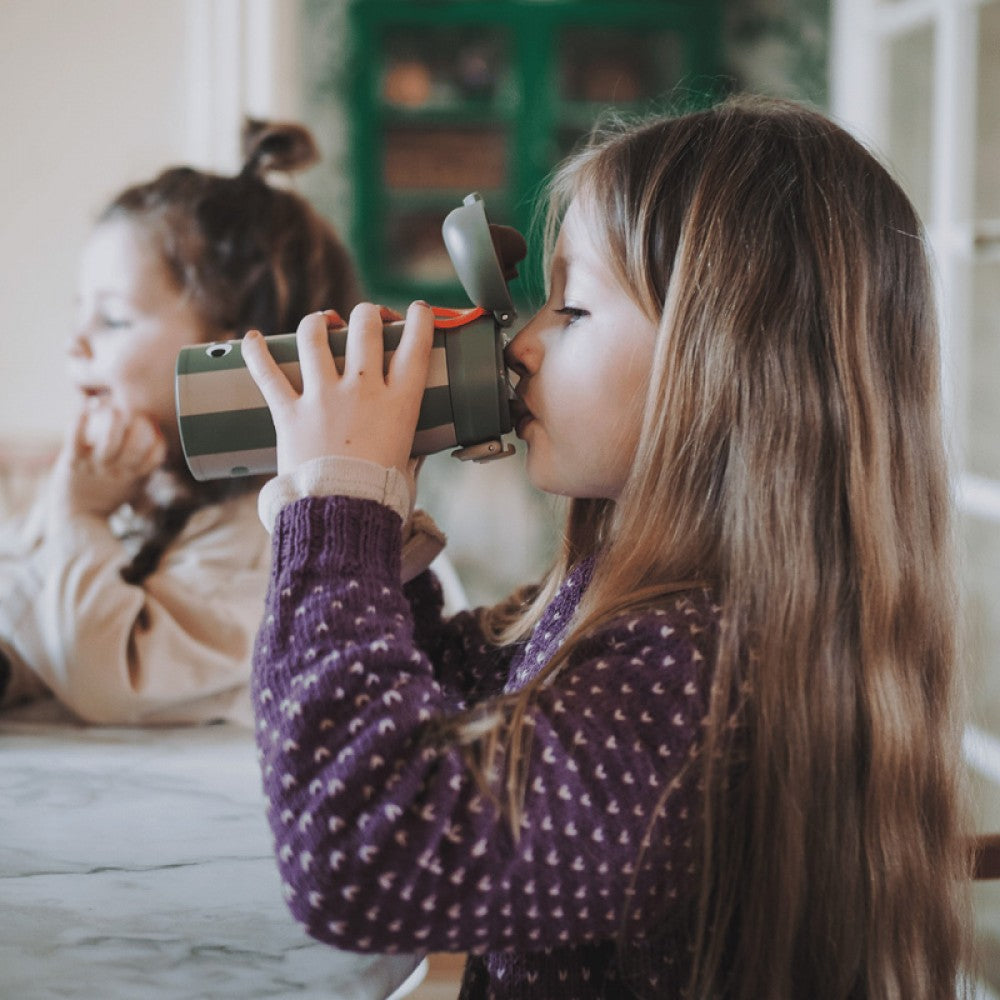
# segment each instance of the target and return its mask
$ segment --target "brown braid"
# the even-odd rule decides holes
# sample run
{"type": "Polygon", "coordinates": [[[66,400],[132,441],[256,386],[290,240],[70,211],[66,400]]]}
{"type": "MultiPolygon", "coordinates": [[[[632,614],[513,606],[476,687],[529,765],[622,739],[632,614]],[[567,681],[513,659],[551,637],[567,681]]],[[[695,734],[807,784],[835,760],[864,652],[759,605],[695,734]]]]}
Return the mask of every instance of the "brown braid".
{"type": "Polygon", "coordinates": [[[156,570],[165,551],[184,529],[193,514],[204,507],[219,503],[227,498],[261,488],[263,477],[246,478],[186,484],[186,488],[177,496],[164,503],[155,505],[150,514],[150,527],[132,560],[120,570],[121,577],[127,583],[139,585],[156,570]]]}

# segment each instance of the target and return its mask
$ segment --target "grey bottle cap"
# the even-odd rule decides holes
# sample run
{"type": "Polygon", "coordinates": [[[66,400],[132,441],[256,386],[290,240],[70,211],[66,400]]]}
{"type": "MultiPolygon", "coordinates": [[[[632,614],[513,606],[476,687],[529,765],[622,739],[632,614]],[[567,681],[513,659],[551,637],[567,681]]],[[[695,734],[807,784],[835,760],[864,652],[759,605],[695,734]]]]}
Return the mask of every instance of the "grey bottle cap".
{"type": "Polygon", "coordinates": [[[465,196],[462,205],[449,213],[442,224],[442,235],[455,270],[472,303],[491,312],[499,326],[509,326],[517,315],[492,240],[482,197],[477,192],[465,196]]]}

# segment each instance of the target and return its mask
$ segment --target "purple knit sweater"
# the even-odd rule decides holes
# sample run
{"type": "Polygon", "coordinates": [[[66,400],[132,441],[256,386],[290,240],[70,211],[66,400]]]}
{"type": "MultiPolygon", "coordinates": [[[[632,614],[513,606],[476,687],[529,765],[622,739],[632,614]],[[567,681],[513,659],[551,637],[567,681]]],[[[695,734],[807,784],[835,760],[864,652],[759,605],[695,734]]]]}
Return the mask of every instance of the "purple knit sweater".
{"type": "Polygon", "coordinates": [[[263,776],[276,853],[290,909],[311,935],[343,949],[390,952],[469,951],[462,998],[678,997],[689,968],[692,899],[695,891],[697,753],[717,632],[718,610],[700,590],[671,598],[657,611],[624,617],[581,645],[553,682],[540,690],[529,713],[533,735],[523,819],[517,839],[489,797],[484,797],[455,749],[426,741],[429,723],[503,690],[516,690],[551,658],[591,576],[591,565],[581,565],[567,579],[528,643],[502,650],[486,645],[471,613],[442,621],[439,591],[430,573],[402,588],[399,582],[400,522],[396,515],[375,502],[328,497],[299,500],[282,511],[275,527],[275,560],[266,616],[257,640],[253,692],[263,776]]]}

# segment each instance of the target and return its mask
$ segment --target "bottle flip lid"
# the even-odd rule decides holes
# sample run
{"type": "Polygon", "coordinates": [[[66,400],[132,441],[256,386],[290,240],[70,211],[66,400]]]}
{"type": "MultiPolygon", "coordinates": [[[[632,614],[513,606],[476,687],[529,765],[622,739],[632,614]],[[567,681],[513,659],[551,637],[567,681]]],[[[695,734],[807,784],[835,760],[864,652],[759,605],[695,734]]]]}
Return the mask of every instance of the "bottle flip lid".
{"type": "Polygon", "coordinates": [[[505,327],[512,323],[516,314],[507,283],[509,278],[516,276],[516,264],[526,256],[526,244],[522,235],[511,227],[492,225],[488,222],[482,197],[474,192],[465,197],[461,206],[449,212],[442,225],[442,235],[452,263],[464,289],[472,302],[492,313],[496,322],[505,327]]]}

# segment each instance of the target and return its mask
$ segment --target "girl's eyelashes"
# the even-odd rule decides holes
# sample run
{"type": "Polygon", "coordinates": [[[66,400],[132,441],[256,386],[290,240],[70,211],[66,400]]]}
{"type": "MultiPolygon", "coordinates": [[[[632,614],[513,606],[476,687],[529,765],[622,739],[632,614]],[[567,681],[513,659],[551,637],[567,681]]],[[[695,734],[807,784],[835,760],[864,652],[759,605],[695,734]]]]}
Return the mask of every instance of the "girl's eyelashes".
{"type": "Polygon", "coordinates": [[[580,319],[589,315],[589,311],[567,305],[553,311],[558,315],[563,316],[567,318],[567,325],[570,325],[580,319]]]}
{"type": "Polygon", "coordinates": [[[99,317],[100,324],[103,328],[112,330],[125,328],[129,326],[131,321],[127,316],[111,313],[102,313],[99,317]]]}
{"type": "Polygon", "coordinates": [[[109,331],[124,329],[132,325],[133,319],[127,312],[95,307],[88,308],[84,307],[78,307],[77,316],[77,323],[82,326],[87,326],[96,331],[102,330],[109,331]]]}

